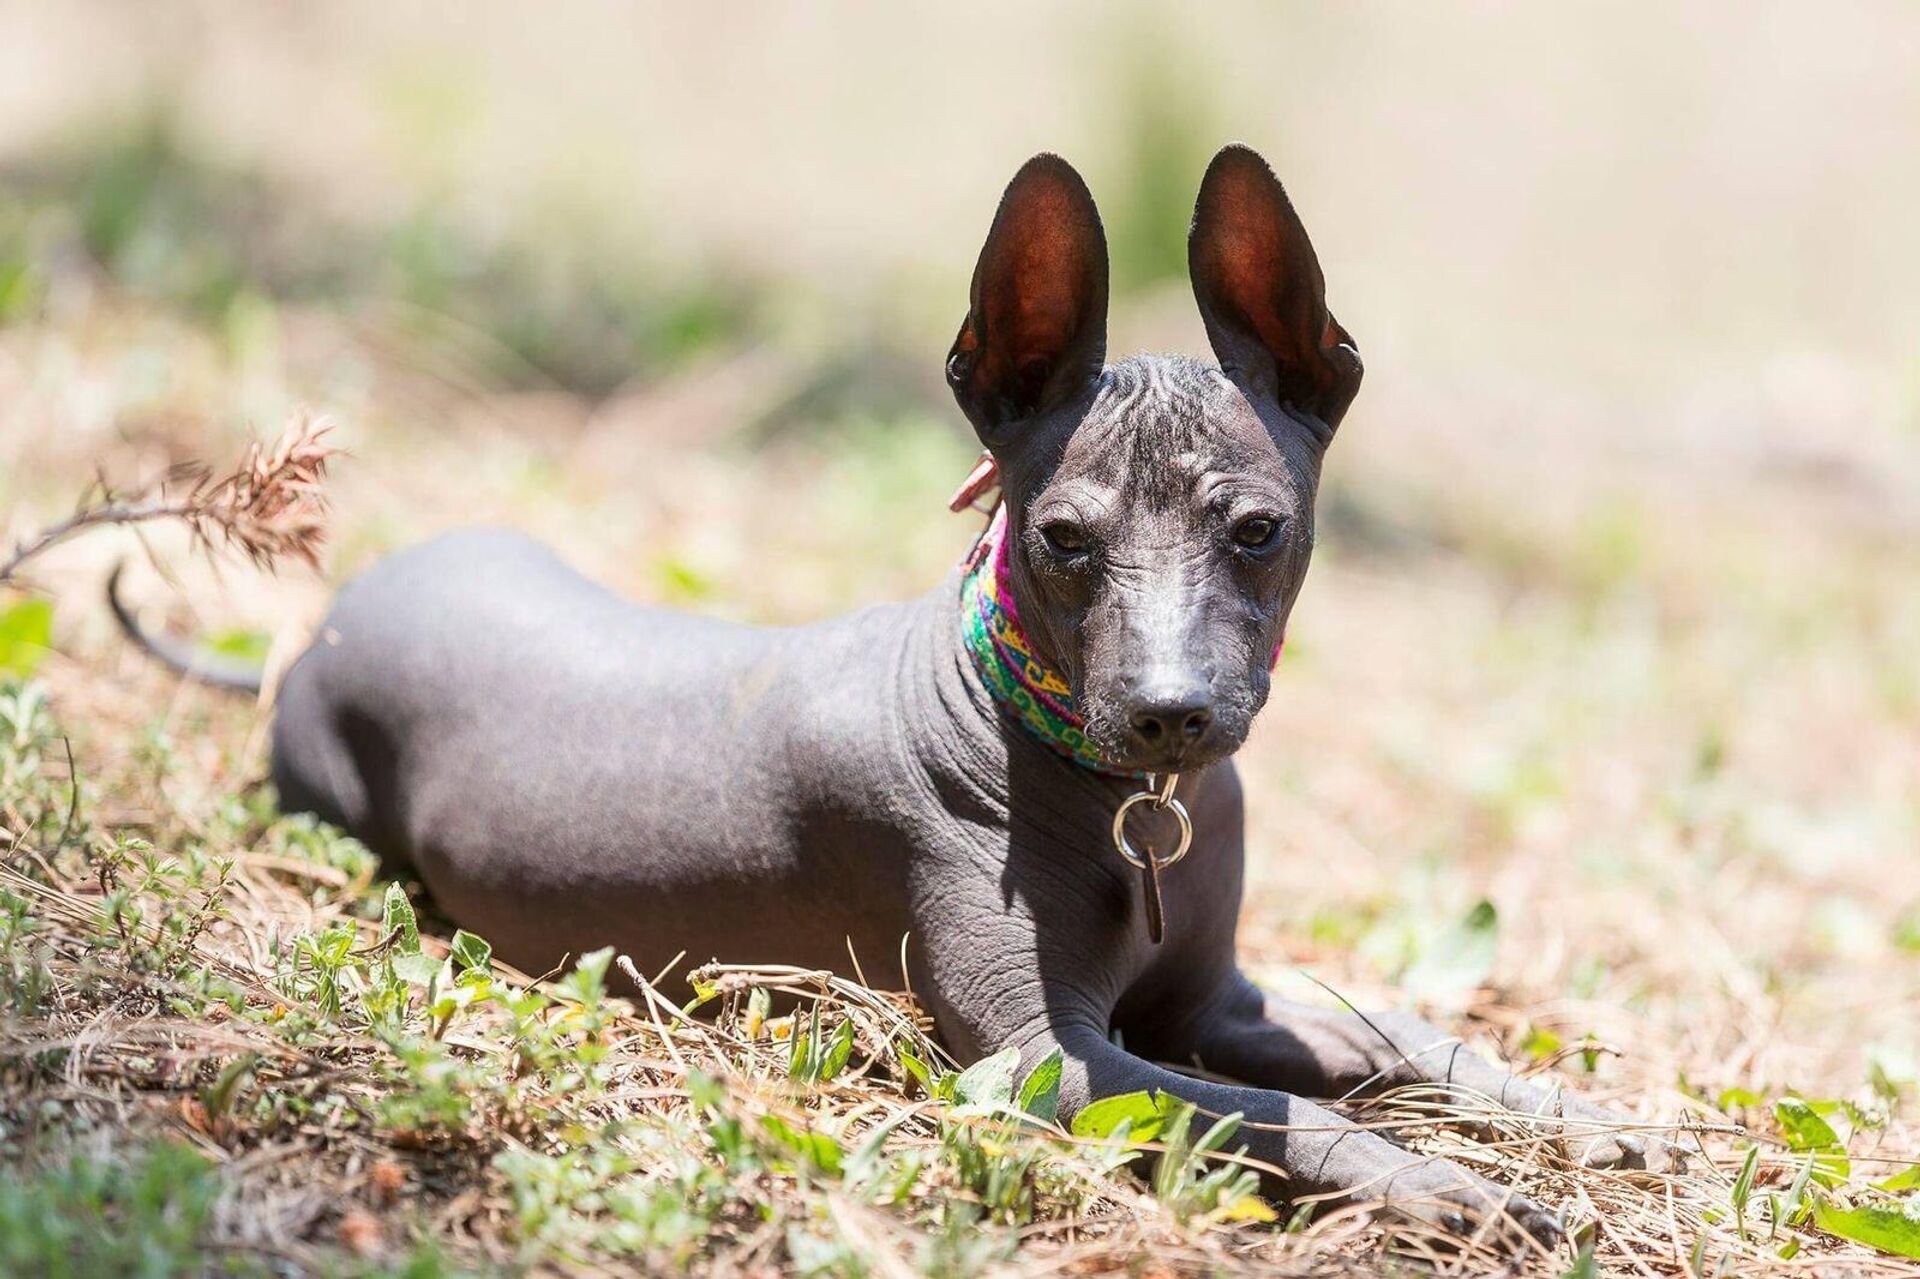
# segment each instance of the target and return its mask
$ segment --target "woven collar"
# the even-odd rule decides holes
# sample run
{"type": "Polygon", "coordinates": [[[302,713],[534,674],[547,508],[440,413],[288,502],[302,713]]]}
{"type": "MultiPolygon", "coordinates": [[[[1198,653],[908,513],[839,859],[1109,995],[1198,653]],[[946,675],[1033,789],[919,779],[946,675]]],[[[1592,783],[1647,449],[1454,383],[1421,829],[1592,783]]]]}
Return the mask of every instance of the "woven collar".
{"type": "Polygon", "coordinates": [[[1084,721],[1074,706],[1070,685],[1036,656],[1021,622],[1009,583],[1006,506],[999,506],[969,559],[961,594],[962,635],[975,666],[992,696],[1037,740],[1081,767],[1112,777],[1140,778],[1145,773],[1107,768],[1084,732],[1084,721]]]}

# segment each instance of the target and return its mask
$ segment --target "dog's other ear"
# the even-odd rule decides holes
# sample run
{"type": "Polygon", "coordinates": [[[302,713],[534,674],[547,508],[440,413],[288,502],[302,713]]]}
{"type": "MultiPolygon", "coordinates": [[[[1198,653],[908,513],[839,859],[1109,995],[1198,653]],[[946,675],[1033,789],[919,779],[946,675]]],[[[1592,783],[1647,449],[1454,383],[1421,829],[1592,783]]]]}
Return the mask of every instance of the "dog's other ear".
{"type": "Polygon", "coordinates": [[[1079,392],[1102,368],[1105,355],[1108,267],[1105,237],[1093,198],[1078,173],[1060,157],[1041,153],[1025,163],[1006,188],[972,277],[969,311],[947,360],[946,375],[957,401],[986,444],[1004,444],[1014,424],[1079,392]]]}
{"type": "Polygon", "coordinates": [[[1201,185],[1188,245],[1191,282],[1211,345],[1224,370],[1237,371],[1282,401],[1313,415],[1330,430],[1338,424],[1358,389],[1363,371],[1356,344],[1326,309],[1323,276],[1306,231],[1273,171],[1256,152],[1238,144],[1224,147],[1210,163],[1201,185]]]}

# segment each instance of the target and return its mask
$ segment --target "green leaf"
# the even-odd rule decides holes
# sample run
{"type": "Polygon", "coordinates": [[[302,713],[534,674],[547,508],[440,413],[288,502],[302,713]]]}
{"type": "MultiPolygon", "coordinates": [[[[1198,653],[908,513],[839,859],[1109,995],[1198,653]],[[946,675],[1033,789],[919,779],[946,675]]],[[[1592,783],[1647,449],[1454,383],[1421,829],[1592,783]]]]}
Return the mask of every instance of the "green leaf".
{"type": "Polygon", "coordinates": [[[491,951],[490,944],[480,937],[464,930],[457,930],[450,944],[451,957],[458,968],[485,972],[490,971],[491,951]]]}
{"type": "Polygon", "coordinates": [[[1791,1149],[1798,1153],[1810,1153],[1816,1156],[1814,1179],[1825,1185],[1838,1185],[1850,1176],[1850,1166],[1841,1138],[1823,1114],[1811,1103],[1799,1098],[1785,1097],[1774,1103],[1775,1117],[1791,1149]]]}
{"type": "Polygon", "coordinates": [[[1920,1164],[1907,1168],[1883,1180],[1872,1184],[1876,1189],[1892,1192],[1920,1189],[1920,1164]]]}
{"type": "Polygon", "coordinates": [[[1018,1109],[1033,1118],[1048,1122],[1056,1120],[1063,1073],[1063,1058],[1061,1049],[1056,1046],[1029,1072],[1021,1084],[1018,1093],[1018,1109]]]}
{"type": "Polygon", "coordinates": [[[1786,1097],[1776,1102],[1774,1109],[1775,1117],[1791,1149],[1798,1151],[1824,1150],[1840,1144],[1840,1138],[1829,1123],[1810,1105],[1800,1098],[1786,1097]]]}
{"type": "Polygon", "coordinates": [[[1199,1154],[1213,1153],[1224,1147],[1225,1143],[1235,1135],[1243,1122],[1244,1114],[1236,1111],[1217,1119],[1194,1146],[1195,1152],[1199,1154]]]}
{"type": "Polygon", "coordinates": [[[1133,1141],[1149,1141],[1158,1136],[1166,1120],[1177,1104],[1163,1094],[1149,1091],[1139,1091],[1098,1100],[1081,1109],[1075,1116],[1070,1129],[1075,1136],[1102,1139],[1114,1135],[1124,1123],[1129,1125],[1126,1136],[1133,1141]]]}
{"type": "Polygon", "coordinates": [[[1844,1147],[1849,1143],[1862,1116],[1851,1103],[1843,1099],[1809,1099],[1806,1103],[1814,1112],[1826,1120],[1835,1133],[1837,1141],[1844,1147]]]}
{"type": "Polygon", "coordinates": [[[1816,1225],[1826,1232],[1894,1255],[1920,1259],[1920,1198],[1911,1198],[1898,1205],[1871,1204],[1848,1208],[1837,1207],[1824,1200],[1815,1200],[1814,1215],[1816,1225]]]}
{"type": "Polygon", "coordinates": [[[1723,1112],[1730,1113],[1735,1110],[1759,1107],[1763,1102],[1763,1098],[1757,1093],[1749,1089],[1735,1086],[1723,1090],[1716,1099],[1716,1107],[1723,1112]]]}
{"type": "Polygon", "coordinates": [[[1772,1227],[1769,1238],[1776,1237],[1781,1226],[1796,1227],[1803,1223],[1807,1212],[1808,1191],[1816,1165],[1816,1156],[1809,1155],[1801,1167],[1790,1187],[1786,1198],[1775,1203],[1772,1218],[1772,1227]]]}
{"type": "Polygon", "coordinates": [[[430,1015],[437,1020],[444,1022],[473,1002],[477,993],[473,987],[456,982],[443,982],[433,989],[436,991],[429,1008],[430,1015]]]}
{"type": "Polygon", "coordinates": [[[442,977],[443,961],[417,952],[396,956],[393,962],[395,974],[402,980],[421,987],[432,987],[442,977]]]}
{"type": "Polygon", "coordinates": [[[1433,998],[1462,995],[1482,985],[1493,971],[1498,950],[1498,915],[1492,903],[1483,899],[1474,905],[1463,918],[1432,941],[1407,972],[1402,983],[1408,991],[1418,997],[1433,998]]]}
{"type": "Polygon", "coordinates": [[[934,1085],[929,1068],[913,1051],[905,1039],[895,1043],[895,1053],[903,1068],[930,1096],[934,1093],[934,1085]]]}
{"type": "Polygon", "coordinates": [[[762,1126],[783,1145],[805,1159],[819,1169],[831,1173],[838,1173],[842,1167],[843,1152],[838,1142],[828,1135],[811,1131],[798,1131],[777,1116],[769,1114],[761,1117],[762,1126]]]}
{"type": "Polygon", "coordinates": [[[389,883],[383,900],[382,919],[382,937],[391,936],[397,931],[399,935],[394,943],[393,952],[396,956],[420,954],[420,946],[416,915],[402,887],[397,883],[389,883]]]}
{"type": "Polygon", "coordinates": [[[818,1079],[829,1080],[837,1076],[848,1064],[854,1047],[855,1033],[852,1020],[842,1022],[827,1044],[819,1067],[818,1079]]]}
{"type": "Polygon", "coordinates": [[[821,1037],[820,1016],[821,1010],[819,1002],[813,1002],[803,1021],[798,1011],[794,1014],[789,1042],[788,1077],[797,1081],[812,1082],[819,1078],[825,1047],[821,1037]]]}
{"type": "Polygon", "coordinates": [[[1749,1203],[1760,1151],[1759,1145],[1751,1145],[1748,1149],[1741,1168],[1731,1187],[1730,1200],[1735,1213],[1736,1231],[1740,1238],[1746,1239],[1745,1215],[1749,1203]]]}
{"type": "MultiPolygon", "coordinates": [[[[1196,1109],[1190,1102],[1172,1102],[1161,1137],[1165,1147],[1155,1164],[1152,1184],[1156,1198],[1170,1205],[1184,1179],[1190,1149],[1189,1132],[1196,1109]]],[[[1135,1140],[1144,1140],[1148,1138],[1136,1135],[1135,1140]]]]}
{"type": "Polygon", "coordinates": [[[1019,1061],[1019,1048],[1010,1045],[998,1053],[974,1063],[961,1073],[955,1083],[954,1096],[960,1105],[987,1107],[1002,1106],[1011,1101],[1013,1086],[1013,1075],[1019,1061]]]}
{"type": "Polygon", "coordinates": [[[0,613],[0,675],[30,676],[37,668],[50,646],[53,609],[50,601],[30,598],[18,602],[0,613]]]}

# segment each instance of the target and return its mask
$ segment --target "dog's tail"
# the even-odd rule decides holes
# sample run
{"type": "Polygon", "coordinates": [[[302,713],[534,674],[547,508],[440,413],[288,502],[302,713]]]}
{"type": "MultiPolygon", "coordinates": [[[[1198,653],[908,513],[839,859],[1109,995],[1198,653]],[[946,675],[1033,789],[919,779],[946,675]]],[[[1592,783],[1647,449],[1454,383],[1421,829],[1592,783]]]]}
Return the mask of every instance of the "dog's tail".
{"type": "Polygon", "coordinates": [[[107,601],[121,629],[134,644],[158,662],[190,679],[221,689],[258,696],[264,684],[264,671],[247,664],[204,654],[184,642],[146,632],[120,596],[118,587],[125,565],[124,560],[114,567],[107,584],[107,601]]]}

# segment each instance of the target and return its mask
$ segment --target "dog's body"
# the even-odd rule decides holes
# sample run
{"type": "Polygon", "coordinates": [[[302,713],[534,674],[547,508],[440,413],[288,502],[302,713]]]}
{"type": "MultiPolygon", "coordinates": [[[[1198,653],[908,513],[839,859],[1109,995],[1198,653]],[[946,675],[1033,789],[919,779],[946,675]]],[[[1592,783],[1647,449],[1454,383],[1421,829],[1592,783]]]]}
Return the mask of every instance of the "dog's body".
{"type": "Polygon", "coordinates": [[[521,967],[541,972],[571,953],[611,944],[653,972],[677,956],[757,958],[861,973],[885,989],[907,983],[933,1001],[946,1040],[967,1058],[1045,1034],[1050,1023],[1081,1022],[1102,1037],[1116,1026],[1130,1045],[1164,1045],[1232,971],[1232,931],[1240,890],[1240,791],[1230,761],[1196,774],[1180,788],[1198,831],[1188,870],[1165,874],[1169,934],[1163,946],[1146,941],[1137,874],[1114,854],[1109,832],[1116,804],[1140,784],[1074,767],[1025,735],[994,703],[960,642],[954,580],[917,600],[788,630],[736,626],[630,604],[581,579],[540,546],[509,532],[460,532],[386,560],[346,590],[280,693],[273,770],[284,803],[363,834],[384,857],[416,872],[442,909],[521,967]]]}
{"type": "MultiPolygon", "coordinates": [[[[1384,1200],[1455,1227],[1496,1211],[1537,1237],[1553,1233],[1552,1217],[1451,1163],[1424,1160],[1293,1095],[1336,1096],[1417,1080],[1450,1080],[1522,1110],[1552,1111],[1558,1098],[1460,1051],[1451,1037],[1404,1016],[1359,1016],[1267,1000],[1236,969],[1233,937],[1242,889],[1242,795],[1230,756],[1267,693],[1266,669],[1306,569],[1320,456],[1359,383],[1358,353],[1324,306],[1318,263],[1276,180],[1253,153],[1229,147],[1203,183],[1191,248],[1195,288],[1221,368],[1170,356],[1104,363],[1106,251],[1090,196],[1063,161],[1038,157],[1010,185],[975,275],[971,309],[947,369],[957,398],[997,461],[1006,503],[1006,574],[1036,652],[1069,682],[1106,771],[1077,766],[1010,717],[963,640],[957,577],[919,600],[804,628],[755,630],[634,606],[586,582],[538,547],[507,532],[458,533],[386,561],[349,588],[279,693],[273,768],[286,807],[313,810],[413,868],[446,913],[531,971],[605,944],[653,971],[679,954],[859,969],[875,985],[909,982],[963,1059],[1017,1045],[1029,1063],[1057,1046],[1065,1058],[1064,1116],[1099,1097],[1153,1087],[1217,1113],[1243,1112],[1249,1153],[1285,1170],[1292,1191],[1384,1200]],[[1162,872],[1167,936],[1148,941],[1140,876],[1117,855],[1109,834],[1117,804],[1142,786],[1128,771],[1175,773],[1196,834],[1185,861],[1162,872]],[[1201,1067],[1206,1081],[1152,1063],[1201,1067]]],[[[1591,1141],[1589,1159],[1637,1164],[1653,1153],[1634,1137],[1591,1141]]]]}

